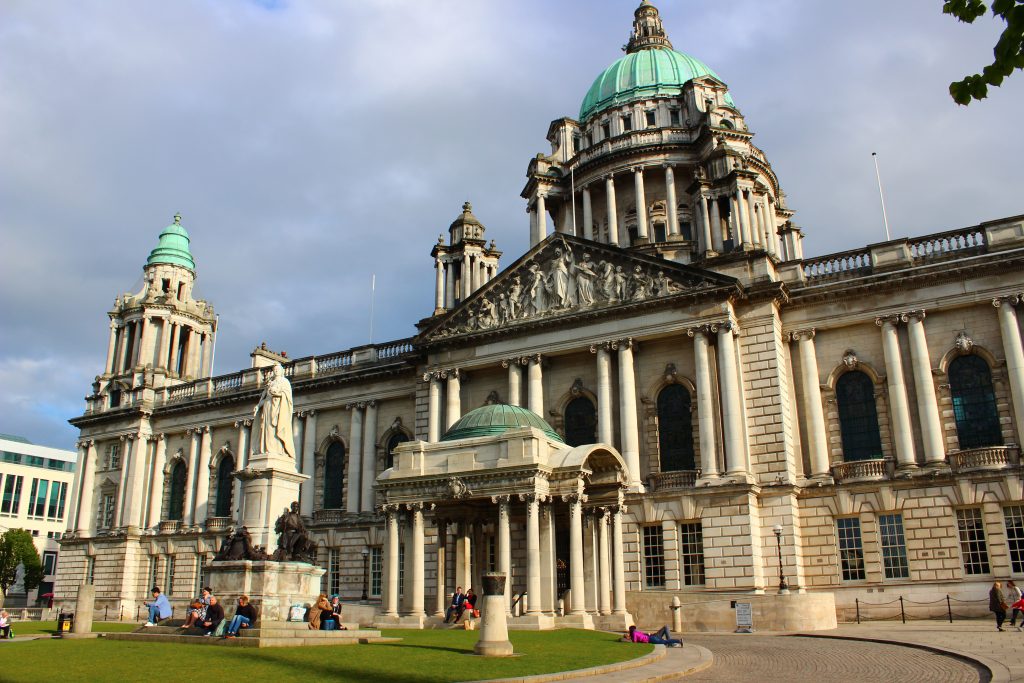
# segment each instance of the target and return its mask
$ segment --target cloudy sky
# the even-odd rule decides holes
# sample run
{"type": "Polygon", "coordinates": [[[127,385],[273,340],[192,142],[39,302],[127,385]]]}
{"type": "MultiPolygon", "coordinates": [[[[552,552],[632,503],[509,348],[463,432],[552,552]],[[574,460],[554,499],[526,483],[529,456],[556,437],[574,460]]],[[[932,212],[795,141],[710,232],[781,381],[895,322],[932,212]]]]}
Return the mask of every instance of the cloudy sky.
{"type": "MultiPolygon", "coordinates": [[[[527,247],[528,223],[520,195],[529,158],[548,147],[544,137],[550,120],[576,113],[593,77],[620,55],[637,2],[581,0],[458,1],[154,0],[4,0],[0,10],[0,432],[21,434],[41,444],[72,448],[76,433],[65,421],[81,411],[93,377],[103,369],[108,331],[106,313],[117,294],[137,287],[145,258],[177,210],[190,233],[199,276],[197,289],[222,315],[215,370],[219,374],[248,366],[248,353],[262,341],[295,357],[343,349],[369,341],[369,284],[377,274],[375,341],[407,337],[432,307],[433,273],[429,249],[468,198],[510,264],[527,247]]],[[[1018,74],[983,102],[959,108],[947,96],[947,83],[988,63],[1000,26],[989,20],[966,26],[941,14],[941,1],[663,0],[658,4],[674,47],[706,61],[722,77],[780,177],[811,256],[884,240],[870,153],[878,151],[895,236],[925,234],[1024,212],[1020,195],[1024,74],[1018,74]]]]}

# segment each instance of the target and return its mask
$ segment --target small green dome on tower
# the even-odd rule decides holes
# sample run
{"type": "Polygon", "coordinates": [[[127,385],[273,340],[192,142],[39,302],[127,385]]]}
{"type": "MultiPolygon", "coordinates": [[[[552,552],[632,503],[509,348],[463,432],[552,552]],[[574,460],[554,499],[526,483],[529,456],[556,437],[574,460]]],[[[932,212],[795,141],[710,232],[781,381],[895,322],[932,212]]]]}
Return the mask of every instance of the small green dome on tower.
{"type": "Polygon", "coordinates": [[[527,409],[518,406],[506,404],[493,404],[474,409],[455,422],[442,437],[440,441],[449,441],[501,434],[510,429],[525,427],[533,427],[543,431],[548,438],[560,442],[564,441],[551,426],[539,416],[527,409]]]}
{"type": "Polygon", "coordinates": [[[151,252],[147,260],[147,265],[152,265],[162,263],[182,266],[194,271],[195,263],[189,249],[190,239],[188,233],[181,225],[181,214],[175,214],[173,223],[165,228],[160,234],[158,245],[151,252]]]}

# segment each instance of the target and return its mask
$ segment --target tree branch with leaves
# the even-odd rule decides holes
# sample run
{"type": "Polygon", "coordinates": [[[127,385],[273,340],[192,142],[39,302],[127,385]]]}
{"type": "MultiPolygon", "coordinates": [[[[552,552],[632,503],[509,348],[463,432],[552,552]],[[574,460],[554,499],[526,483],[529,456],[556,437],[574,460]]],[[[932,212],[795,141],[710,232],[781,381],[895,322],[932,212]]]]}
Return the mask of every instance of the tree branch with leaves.
{"type": "MultiPolygon", "coordinates": [[[[982,73],[970,75],[949,85],[949,92],[956,103],[968,106],[972,100],[981,100],[987,97],[989,85],[997,87],[1015,70],[1024,68],[1024,0],[993,0],[991,8],[992,14],[1007,23],[993,50],[994,59],[991,64],[983,68],[982,73]]],[[[943,12],[969,24],[981,17],[989,10],[986,4],[980,0],[946,0],[943,5],[943,12]]]]}
{"type": "Polygon", "coordinates": [[[12,529],[0,534],[0,598],[6,597],[8,590],[17,583],[19,566],[23,568],[22,582],[26,592],[35,589],[43,579],[43,567],[30,533],[21,529],[12,529]]]}

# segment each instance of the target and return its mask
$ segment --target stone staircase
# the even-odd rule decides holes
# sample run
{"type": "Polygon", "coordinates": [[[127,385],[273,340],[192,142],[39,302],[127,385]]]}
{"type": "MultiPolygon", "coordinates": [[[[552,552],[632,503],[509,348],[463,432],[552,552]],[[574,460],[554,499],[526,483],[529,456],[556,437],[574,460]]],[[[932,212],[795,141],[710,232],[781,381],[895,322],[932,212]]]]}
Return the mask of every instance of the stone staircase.
{"type": "Polygon", "coordinates": [[[396,642],[401,639],[382,636],[379,630],[361,628],[355,623],[345,623],[346,630],[324,631],[310,631],[305,622],[288,622],[282,621],[258,622],[256,628],[242,629],[238,638],[228,639],[211,636],[195,635],[196,631],[184,632],[180,629],[181,620],[173,620],[154,627],[140,627],[129,633],[110,633],[103,636],[112,640],[126,640],[140,642],[165,642],[200,645],[217,645],[231,647],[287,647],[349,645],[390,642],[396,642]]]}

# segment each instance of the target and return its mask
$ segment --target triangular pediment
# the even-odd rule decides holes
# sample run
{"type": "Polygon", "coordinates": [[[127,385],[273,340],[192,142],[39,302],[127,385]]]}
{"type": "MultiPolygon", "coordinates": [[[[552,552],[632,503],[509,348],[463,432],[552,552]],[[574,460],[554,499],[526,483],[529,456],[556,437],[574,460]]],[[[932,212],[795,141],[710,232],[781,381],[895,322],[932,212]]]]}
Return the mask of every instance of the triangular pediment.
{"type": "Polygon", "coordinates": [[[537,245],[453,310],[424,331],[421,338],[425,343],[449,338],[508,331],[539,322],[640,306],[646,306],[666,300],[704,295],[726,297],[738,291],[738,282],[731,277],[573,236],[556,233],[537,245]]]}

